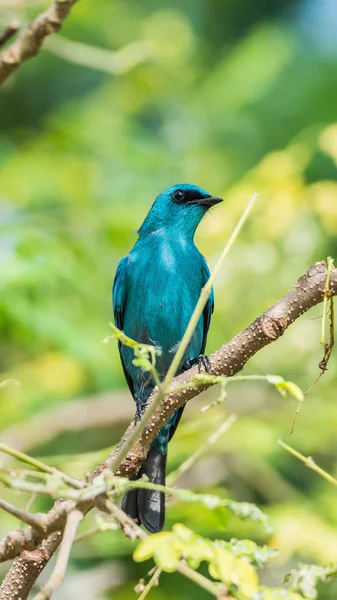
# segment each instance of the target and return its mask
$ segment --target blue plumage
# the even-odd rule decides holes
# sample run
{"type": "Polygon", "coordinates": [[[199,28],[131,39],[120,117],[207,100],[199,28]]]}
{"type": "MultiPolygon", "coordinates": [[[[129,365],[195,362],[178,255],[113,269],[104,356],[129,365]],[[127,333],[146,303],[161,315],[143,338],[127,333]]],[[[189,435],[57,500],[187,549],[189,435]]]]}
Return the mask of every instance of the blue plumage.
{"type": "MultiPolygon", "coordinates": [[[[119,262],[113,288],[114,322],[128,336],[140,342],[151,344],[161,348],[162,353],[157,359],[156,365],[160,378],[163,379],[186,328],[200,294],[201,289],[209,277],[209,271],[205,260],[194,244],[193,238],[197,227],[208,208],[222,200],[191,184],[179,184],[171,187],[157,197],[138,233],[139,237],[130,253],[119,262]]],[[[126,494],[122,506],[130,516],[137,519],[151,531],[158,531],[164,526],[164,495],[150,490],[135,490],[126,494]]],[[[138,476],[146,473],[152,482],[164,484],[167,447],[182,414],[181,408],[161,430],[154,442],[138,476]]],[[[132,363],[134,357],[131,348],[120,345],[119,350],[125,376],[139,413],[149,397],[154,387],[154,382],[132,363]]],[[[182,371],[189,366],[189,362],[204,353],[207,334],[213,309],[213,292],[195,330],[178,371],[182,371]]]]}

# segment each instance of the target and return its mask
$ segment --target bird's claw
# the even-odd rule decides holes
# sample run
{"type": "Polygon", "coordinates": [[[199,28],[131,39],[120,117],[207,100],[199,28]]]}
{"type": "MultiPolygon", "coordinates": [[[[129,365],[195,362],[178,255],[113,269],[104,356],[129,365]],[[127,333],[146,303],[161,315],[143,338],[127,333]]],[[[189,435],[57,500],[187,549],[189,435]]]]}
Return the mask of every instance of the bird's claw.
{"type": "Polygon", "coordinates": [[[211,364],[208,356],[206,355],[202,355],[202,354],[197,357],[198,372],[200,373],[201,371],[201,366],[203,366],[206,373],[210,374],[211,364]]]}
{"type": "Polygon", "coordinates": [[[136,407],[136,411],[134,419],[134,425],[137,425],[140,420],[141,420],[145,410],[145,406],[146,405],[138,403],[136,407]]]}
{"type": "Polygon", "coordinates": [[[187,366],[188,364],[188,368],[190,368],[196,365],[198,366],[198,372],[201,373],[201,369],[203,365],[205,372],[210,373],[211,368],[211,364],[208,356],[206,355],[200,354],[199,356],[194,359],[188,361],[187,366]]]}

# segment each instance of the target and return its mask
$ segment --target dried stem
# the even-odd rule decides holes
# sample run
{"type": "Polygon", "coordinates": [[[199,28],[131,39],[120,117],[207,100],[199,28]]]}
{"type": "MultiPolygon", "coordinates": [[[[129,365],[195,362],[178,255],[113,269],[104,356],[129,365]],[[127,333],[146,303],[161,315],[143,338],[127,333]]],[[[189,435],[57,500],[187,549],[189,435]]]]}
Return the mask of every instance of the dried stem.
{"type": "Polygon", "coordinates": [[[149,59],[153,53],[153,49],[151,43],[145,40],[136,41],[126,45],[117,51],[113,51],[66,39],[58,36],[49,38],[44,48],[55,55],[70,62],[107,73],[115,75],[123,75],[138,65],[143,63],[149,59]]]}
{"type": "Polygon", "coordinates": [[[138,600],[145,600],[145,599],[151,590],[154,586],[158,585],[159,577],[161,573],[160,567],[156,567],[150,579],[147,584],[138,598],[138,600]]]}
{"type": "Polygon", "coordinates": [[[13,505],[6,501],[0,498],[0,509],[4,510],[24,523],[31,526],[36,529],[44,531],[46,519],[46,515],[42,513],[38,515],[34,515],[23,510],[18,509],[13,505]]]}
{"type": "Polygon", "coordinates": [[[20,461],[32,466],[41,472],[59,476],[63,481],[72,487],[76,489],[80,489],[84,487],[85,483],[65,474],[62,472],[48,465],[17,450],[11,448],[4,443],[0,443],[0,451],[1,451],[15,458],[20,461]]]}
{"type": "Polygon", "coordinates": [[[63,582],[69,559],[71,550],[79,524],[83,518],[83,514],[78,510],[74,510],[68,515],[59,552],[55,566],[51,576],[45,587],[35,596],[34,600],[49,600],[54,592],[63,582]]]}
{"type": "Polygon", "coordinates": [[[3,45],[17,33],[19,29],[20,25],[18,21],[17,20],[13,20],[0,34],[0,47],[3,45]]]}
{"type": "Polygon", "coordinates": [[[178,479],[184,474],[191,469],[200,458],[210,450],[210,449],[218,440],[236,421],[236,415],[232,415],[222,423],[218,429],[211,435],[203,445],[199,447],[197,451],[193,454],[185,461],[174,471],[169,474],[166,481],[166,485],[171,486],[178,479]]]}

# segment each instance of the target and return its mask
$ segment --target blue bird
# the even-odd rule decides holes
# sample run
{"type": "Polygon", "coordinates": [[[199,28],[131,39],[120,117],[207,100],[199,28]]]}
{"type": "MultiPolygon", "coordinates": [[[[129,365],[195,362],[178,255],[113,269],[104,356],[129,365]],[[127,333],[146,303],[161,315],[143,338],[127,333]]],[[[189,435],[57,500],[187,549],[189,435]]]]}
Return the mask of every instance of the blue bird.
{"type": "MultiPolygon", "coordinates": [[[[156,366],[160,379],[164,378],[189,321],[202,289],[209,277],[209,271],[206,261],[194,244],[194,235],[198,225],[209,208],[223,200],[211,195],[200,187],[188,184],[179,184],[169,188],[158,196],[137,233],[138,238],[130,253],[121,260],[118,266],[113,287],[114,318],[116,326],[124,331],[126,335],[139,342],[154,345],[162,350],[157,358],[156,366]]],[[[165,497],[163,493],[152,490],[136,489],[126,493],[121,506],[128,515],[142,524],[151,532],[158,532],[163,528],[165,519],[165,497]]],[[[165,424],[153,442],[146,458],[136,478],[146,474],[151,482],[165,485],[166,463],[168,444],[176,429],[183,411],[183,406],[165,424]]],[[[133,350],[119,343],[119,352],[126,380],[136,404],[136,418],[140,416],[145,405],[155,386],[151,377],[133,364],[133,350]]],[[[212,292],[179,367],[178,374],[200,361],[205,362],[204,354],[207,335],[214,306],[214,297],[212,292]]]]}

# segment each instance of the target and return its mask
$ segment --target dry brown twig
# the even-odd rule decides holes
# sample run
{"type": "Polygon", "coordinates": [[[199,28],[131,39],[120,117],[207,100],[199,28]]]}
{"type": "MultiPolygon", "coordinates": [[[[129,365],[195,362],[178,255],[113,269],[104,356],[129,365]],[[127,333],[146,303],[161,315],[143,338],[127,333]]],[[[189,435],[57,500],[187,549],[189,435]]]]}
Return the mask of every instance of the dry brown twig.
{"type": "Polygon", "coordinates": [[[63,22],[70,12],[73,6],[78,0],[56,0],[47,9],[33,20],[14,43],[4,49],[0,54],[0,85],[25,61],[37,54],[41,47],[46,37],[59,31],[63,22]]]}
{"type": "MultiPolygon", "coordinates": [[[[249,359],[262,348],[281,337],[287,328],[306,311],[324,300],[327,269],[324,261],[311,266],[290,291],[255,320],[244,330],[210,356],[210,366],[212,374],[217,375],[233,376],[241,370],[249,359]]],[[[8,591],[13,589],[16,580],[20,581],[20,597],[25,600],[34,582],[59,545],[69,513],[77,508],[84,514],[94,506],[95,500],[91,499],[80,505],[73,500],[58,501],[46,517],[43,534],[32,527],[10,533],[0,544],[0,561],[16,558],[0,590],[0,599],[9,599],[8,591]]],[[[167,419],[181,406],[212,385],[209,383],[198,386],[188,384],[197,373],[197,368],[195,367],[174,378],[169,391],[150,420],[147,428],[142,434],[119,466],[116,475],[128,476],[138,471],[152,441],[167,419]]],[[[94,469],[87,478],[87,482],[99,481],[109,470],[110,465],[114,464],[121,448],[128,442],[134,428],[133,422],[128,428],[118,445],[108,458],[94,469]]],[[[330,296],[337,295],[337,269],[332,269],[330,275],[330,296]]],[[[156,392],[148,400],[148,406],[153,402],[156,392]]]]}
{"type": "Polygon", "coordinates": [[[320,342],[323,346],[324,354],[322,359],[318,365],[320,372],[309,387],[304,396],[304,399],[299,404],[294,416],[290,433],[291,435],[294,431],[297,417],[302,407],[303,402],[324,374],[328,369],[328,364],[330,360],[334,346],[335,341],[334,338],[334,328],[335,324],[334,315],[334,308],[333,291],[330,287],[330,280],[332,269],[334,269],[334,260],[330,257],[327,258],[327,271],[325,283],[323,290],[323,300],[321,334],[320,342]],[[328,300],[330,301],[329,316],[329,341],[325,343],[325,320],[328,300]]]}
{"type": "Polygon", "coordinates": [[[6,43],[10,39],[18,32],[20,25],[18,21],[17,20],[13,20],[0,34],[0,47],[6,43]]]}

